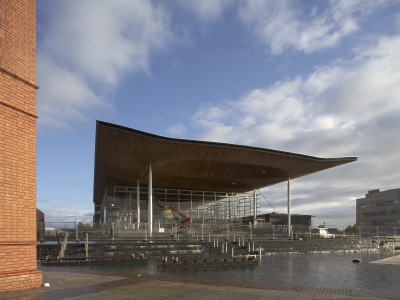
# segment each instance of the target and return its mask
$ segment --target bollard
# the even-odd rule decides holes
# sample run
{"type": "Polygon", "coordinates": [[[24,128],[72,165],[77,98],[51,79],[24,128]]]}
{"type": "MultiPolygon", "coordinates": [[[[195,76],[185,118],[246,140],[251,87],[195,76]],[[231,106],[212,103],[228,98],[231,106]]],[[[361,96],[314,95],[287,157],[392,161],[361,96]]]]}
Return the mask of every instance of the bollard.
{"type": "Polygon", "coordinates": [[[214,249],[216,246],[215,237],[213,241],[214,241],[214,249]]]}
{"type": "Polygon", "coordinates": [[[225,246],[224,244],[220,245],[222,246],[221,248],[222,250],[223,255],[224,254],[224,250],[225,246]]]}
{"type": "Polygon", "coordinates": [[[232,247],[232,257],[234,257],[234,247],[232,247]]]}
{"type": "Polygon", "coordinates": [[[261,262],[262,254],[262,249],[260,245],[259,250],[259,256],[261,262]]]}
{"type": "Polygon", "coordinates": [[[253,240],[252,247],[252,251],[254,252],[255,251],[255,247],[254,242],[253,240]]]}
{"type": "Polygon", "coordinates": [[[216,240],[217,246],[218,248],[219,245],[218,240],[218,236],[216,240]]]}
{"type": "Polygon", "coordinates": [[[236,240],[235,236],[236,237],[234,232],[234,243],[236,240]]]}
{"type": "Polygon", "coordinates": [[[89,237],[88,233],[86,233],[85,246],[85,256],[87,261],[88,257],[88,253],[89,247],[88,245],[89,239],[88,235],[89,237]]]}

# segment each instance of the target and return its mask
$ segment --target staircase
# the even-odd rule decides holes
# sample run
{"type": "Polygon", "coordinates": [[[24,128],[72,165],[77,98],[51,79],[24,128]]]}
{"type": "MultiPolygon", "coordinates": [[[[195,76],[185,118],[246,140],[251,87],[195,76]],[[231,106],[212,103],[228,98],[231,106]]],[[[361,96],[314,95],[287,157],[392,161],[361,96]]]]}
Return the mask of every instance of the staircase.
{"type": "MultiPolygon", "coordinates": [[[[204,257],[208,251],[208,247],[207,243],[197,242],[160,241],[102,241],[90,242],[88,245],[88,259],[95,259],[111,260],[122,259],[129,259],[133,257],[142,257],[150,259],[158,259],[163,256],[196,257],[204,257]]],[[[68,260],[68,258],[86,258],[85,243],[83,242],[69,242],[65,251],[64,260],[68,260]]],[[[59,252],[61,245],[57,244],[38,244],[37,258],[40,260],[45,260],[47,255],[48,258],[54,259],[58,257],[59,252]]]]}

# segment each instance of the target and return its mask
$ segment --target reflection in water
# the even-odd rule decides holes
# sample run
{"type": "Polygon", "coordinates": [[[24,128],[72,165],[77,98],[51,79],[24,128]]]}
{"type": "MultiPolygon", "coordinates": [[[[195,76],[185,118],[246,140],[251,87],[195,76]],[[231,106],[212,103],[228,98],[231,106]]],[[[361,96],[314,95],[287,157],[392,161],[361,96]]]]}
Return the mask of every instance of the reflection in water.
{"type": "Polygon", "coordinates": [[[120,271],[141,274],[163,274],[180,276],[201,277],[217,279],[223,279],[272,283],[281,283],[336,288],[359,289],[383,289],[400,292],[400,287],[398,283],[400,279],[400,265],[370,264],[369,262],[392,256],[390,253],[358,253],[356,254],[307,254],[291,255],[285,254],[266,256],[258,263],[236,263],[218,264],[214,266],[200,264],[194,265],[176,265],[158,266],[156,262],[138,263],[108,264],[74,267],[72,268],[93,269],[107,271],[120,271]],[[362,263],[352,263],[353,258],[362,258],[362,263]]]}

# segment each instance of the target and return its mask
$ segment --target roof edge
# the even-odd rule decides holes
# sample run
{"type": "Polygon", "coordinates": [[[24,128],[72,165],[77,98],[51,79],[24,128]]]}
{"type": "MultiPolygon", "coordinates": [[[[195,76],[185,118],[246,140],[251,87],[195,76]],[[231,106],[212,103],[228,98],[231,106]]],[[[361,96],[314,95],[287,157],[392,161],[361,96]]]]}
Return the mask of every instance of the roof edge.
{"type": "Polygon", "coordinates": [[[308,155],[290,152],[259,147],[236,144],[232,144],[228,143],[207,141],[186,139],[176,138],[163,136],[143,131],[120,125],[100,120],[96,120],[96,141],[97,139],[97,130],[98,126],[102,126],[120,130],[155,139],[170,142],[177,142],[187,144],[197,144],[231,148],[242,149],[272,153],[295,157],[299,157],[313,160],[318,161],[346,161],[350,162],[357,161],[358,157],[356,156],[345,157],[331,158],[324,158],[308,155]]]}

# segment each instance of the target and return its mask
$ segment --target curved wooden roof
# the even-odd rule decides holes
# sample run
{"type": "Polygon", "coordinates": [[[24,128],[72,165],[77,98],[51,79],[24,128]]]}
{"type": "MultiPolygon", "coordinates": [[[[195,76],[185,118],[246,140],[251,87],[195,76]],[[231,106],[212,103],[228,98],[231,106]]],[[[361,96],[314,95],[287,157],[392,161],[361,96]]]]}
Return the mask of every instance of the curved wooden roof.
{"type": "Polygon", "coordinates": [[[293,179],[357,160],[357,157],[327,158],[322,158],[256,147],[164,137],[101,121],[97,121],[96,132],[94,182],[94,203],[101,204],[106,185],[126,185],[135,186],[137,181],[146,186],[148,182],[147,170],[149,165],[152,165],[153,186],[159,188],[232,192],[244,192],[285,181],[289,178],[293,179]]]}

